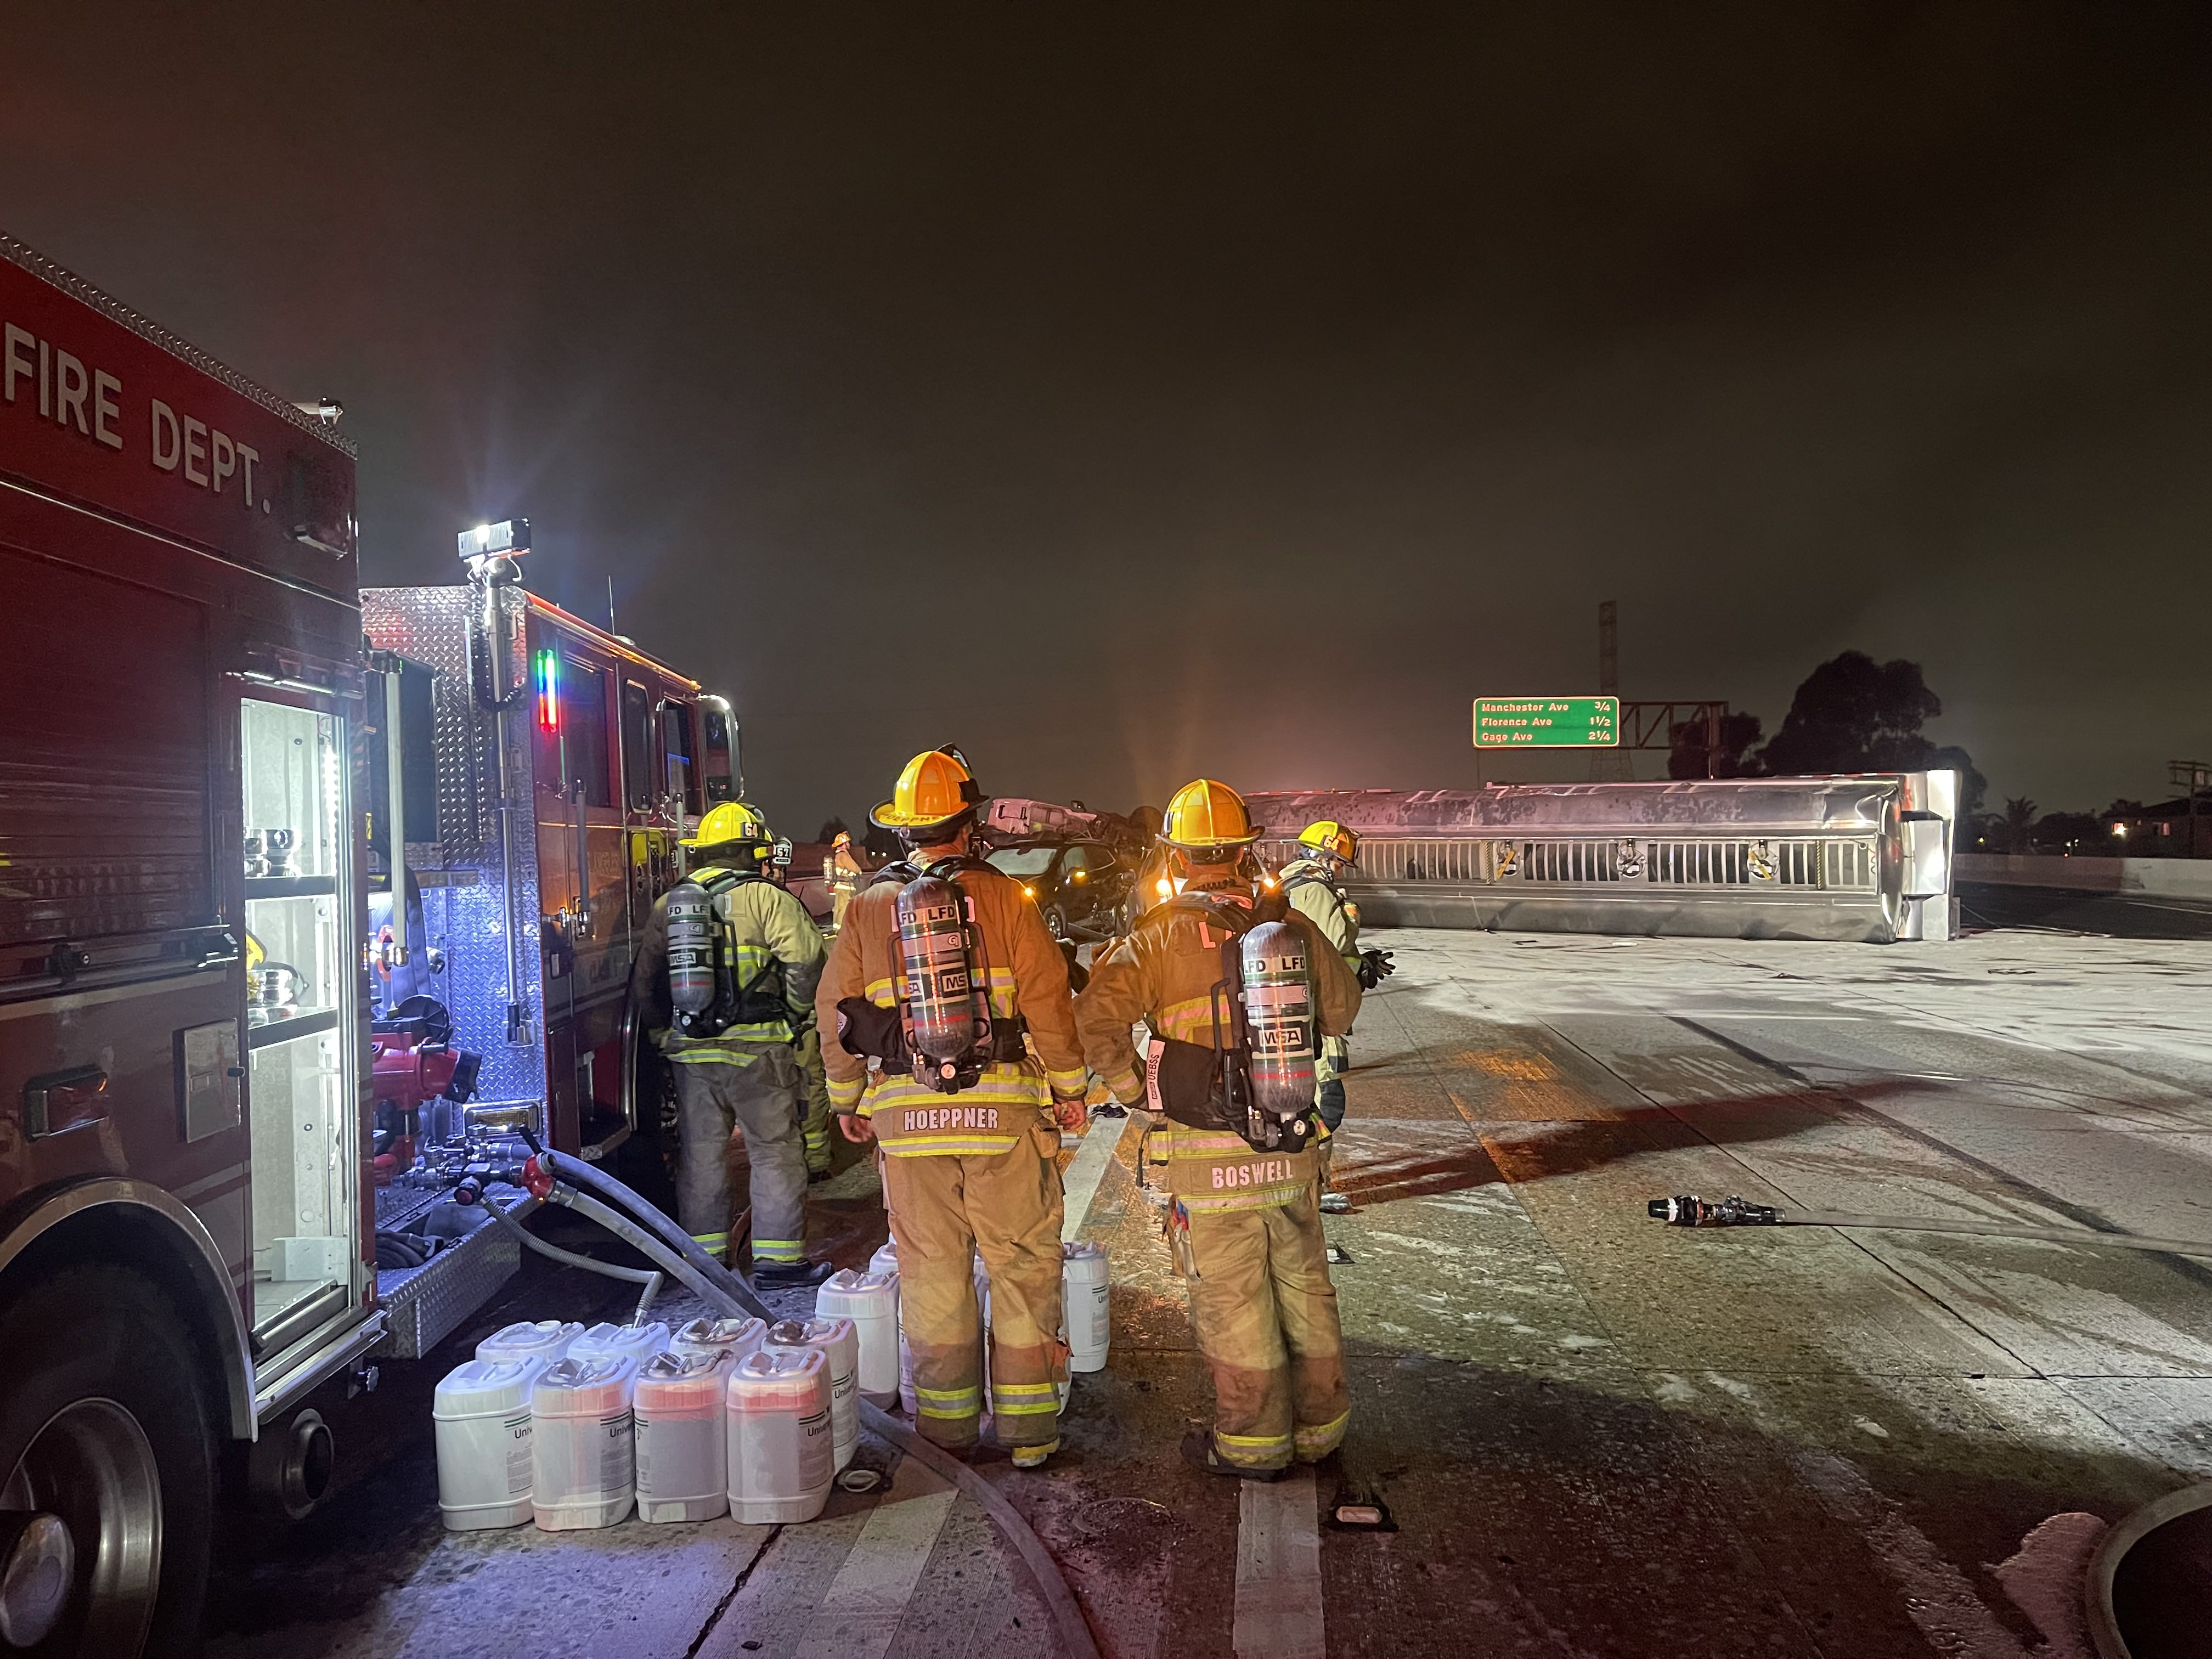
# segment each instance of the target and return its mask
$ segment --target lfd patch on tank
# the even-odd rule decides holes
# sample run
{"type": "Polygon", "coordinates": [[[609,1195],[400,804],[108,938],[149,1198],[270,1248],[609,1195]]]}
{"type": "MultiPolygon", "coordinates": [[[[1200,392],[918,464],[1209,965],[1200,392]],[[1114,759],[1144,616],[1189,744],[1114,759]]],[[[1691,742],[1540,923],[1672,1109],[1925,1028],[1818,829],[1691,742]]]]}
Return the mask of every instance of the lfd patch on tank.
{"type": "Polygon", "coordinates": [[[951,1128],[994,1131],[1000,1127],[999,1109],[996,1106],[971,1106],[902,1110],[902,1133],[922,1133],[951,1128]]]}
{"type": "Polygon", "coordinates": [[[1228,1165],[1215,1165],[1209,1170],[1212,1187],[1218,1190],[1264,1186],[1287,1182],[1291,1179],[1291,1164],[1286,1159],[1267,1159],[1228,1165]]]}

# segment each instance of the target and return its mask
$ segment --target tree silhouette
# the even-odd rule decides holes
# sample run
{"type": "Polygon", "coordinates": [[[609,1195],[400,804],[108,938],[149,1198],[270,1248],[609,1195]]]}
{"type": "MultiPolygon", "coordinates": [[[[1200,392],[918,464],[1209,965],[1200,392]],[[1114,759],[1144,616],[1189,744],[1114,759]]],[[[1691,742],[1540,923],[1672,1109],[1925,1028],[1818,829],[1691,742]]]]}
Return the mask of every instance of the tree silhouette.
{"type": "Polygon", "coordinates": [[[2033,830],[2038,816],[2037,803],[2028,797],[2008,798],[2004,804],[2002,823],[2006,849],[2008,853],[2023,854],[2032,851],[2033,830]]]}
{"type": "Polygon", "coordinates": [[[1920,665],[1899,658],[1881,665],[1862,652],[1846,651],[1816,667],[1800,686],[1780,729],[1758,756],[1761,770],[1776,775],[1914,771],[1948,769],[1960,773],[1960,815],[1969,819],[1978,811],[1987,785],[1963,748],[1938,746],[1920,730],[1924,720],[1942,713],[1942,701],[1926,684],[1920,665]]]}

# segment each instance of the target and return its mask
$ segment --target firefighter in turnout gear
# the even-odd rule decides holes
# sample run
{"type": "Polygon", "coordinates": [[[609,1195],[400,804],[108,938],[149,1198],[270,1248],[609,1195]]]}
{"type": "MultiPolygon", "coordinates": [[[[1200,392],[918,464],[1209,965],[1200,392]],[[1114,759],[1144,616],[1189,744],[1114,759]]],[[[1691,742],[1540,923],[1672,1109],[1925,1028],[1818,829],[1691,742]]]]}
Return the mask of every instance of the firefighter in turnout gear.
{"type": "Polygon", "coordinates": [[[1063,1194],[1056,1162],[1061,1128],[1081,1126],[1087,1080],[1069,999],[1066,960],[1020,884],[969,854],[981,793],[957,754],[934,750],[914,757],[872,821],[897,833],[909,851],[857,896],[836,939],[817,999],[831,1094],[845,1135],[880,1147],[884,1196],[900,1271],[902,1324],[912,1354],[920,1431],[935,1443],[963,1453],[977,1443],[984,1404],[973,1256],[980,1252],[991,1286],[989,1405],[997,1438],[1020,1467],[1036,1467],[1058,1448],[1059,1387],[1066,1374],[1061,1317],[1063,1194]]]}
{"type": "Polygon", "coordinates": [[[1308,1081],[1292,1107],[1303,1115],[1272,1148],[1253,1139],[1248,1112],[1224,1093],[1238,1086],[1255,1099],[1269,1043],[1248,1042],[1239,1053],[1238,982],[1255,1021],[1267,1006],[1245,967],[1252,954],[1243,948],[1275,921],[1304,946],[1304,1009],[1325,1036],[1349,1033],[1361,991],[1340,951],[1276,895],[1255,898],[1251,845],[1258,837],[1242,799],[1224,784],[1201,779],[1176,793],[1162,822],[1170,878],[1178,890],[1098,957],[1076,1012],[1088,1061],[1123,1104],[1165,1112],[1145,1153],[1158,1165],[1164,1142],[1170,1237],[1189,1288],[1194,1327],[1216,1392],[1213,1429],[1186,1438],[1183,1455],[1208,1472],[1271,1480],[1294,1462],[1318,1462],[1341,1443],[1350,1413],[1338,1311],[1317,1206],[1319,1153],[1308,1081]],[[1140,1062],[1130,1031],[1142,1019],[1152,1035],[1140,1062]]]}
{"type": "Polygon", "coordinates": [[[650,998],[650,1026],[675,1079],[680,1141],[677,1172],[678,1218],[696,1240],[718,1259],[729,1256],[732,1199],[726,1157],[733,1122],[743,1129],[750,1164],[751,1244],[755,1278],[767,1287],[816,1284],[830,1272],[829,1264],[809,1262],[805,1253],[806,1164],[802,1137],[805,1080],[799,1042],[813,1016],[814,995],[826,954],[823,938],[799,900],[762,873],[761,866],[774,852],[774,837],[755,807],[727,801],[713,807],[682,845],[693,851],[688,877],[656,902],[633,973],[633,989],[650,998]]]}
{"type": "Polygon", "coordinates": [[[866,872],[849,833],[840,830],[823,860],[823,876],[832,896],[831,934],[841,929],[852,900],[860,888],[866,872]]]}

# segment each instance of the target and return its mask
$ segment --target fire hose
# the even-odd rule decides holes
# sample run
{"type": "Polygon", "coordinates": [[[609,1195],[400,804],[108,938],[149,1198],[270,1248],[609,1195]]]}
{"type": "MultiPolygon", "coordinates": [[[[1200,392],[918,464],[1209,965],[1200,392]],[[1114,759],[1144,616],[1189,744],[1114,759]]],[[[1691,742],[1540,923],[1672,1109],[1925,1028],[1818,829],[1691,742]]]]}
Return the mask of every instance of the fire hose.
{"type": "MultiPolygon", "coordinates": [[[[772,1322],[776,1318],[746,1278],[714,1260],[663,1212],[613,1176],[580,1159],[544,1148],[526,1132],[532,1155],[520,1171],[520,1184],[543,1201],[562,1205],[592,1220],[657,1264],[659,1272],[600,1262],[538,1240],[466,1181],[456,1194],[464,1203],[482,1202],[500,1224],[521,1235],[527,1246],[540,1255],[596,1273],[647,1285],[635,1316],[641,1323],[665,1272],[726,1315],[751,1314],[772,1322]],[[578,1189],[590,1185],[611,1203],[578,1189]]],[[[860,1417],[872,1431],[971,1497],[1000,1528],[1030,1575],[1071,1659],[1101,1659],[1078,1601],[1053,1557],[1012,1504],[975,1470],[865,1401],[860,1417]]]]}
{"type": "Polygon", "coordinates": [[[1822,1226],[1850,1229],[1941,1232],[2071,1244],[2097,1244],[2143,1251],[2212,1258],[2212,1243],[2160,1238],[2122,1232],[2100,1232],[2083,1228],[2056,1228],[1968,1219],[1805,1210],[1791,1211],[1751,1203],[1736,1195],[1717,1203],[1690,1194],[1652,1199],[1647,1203],[1647,1214],[1668,1224],[1684,1227],[1778,1226],[1822,1226]]]}

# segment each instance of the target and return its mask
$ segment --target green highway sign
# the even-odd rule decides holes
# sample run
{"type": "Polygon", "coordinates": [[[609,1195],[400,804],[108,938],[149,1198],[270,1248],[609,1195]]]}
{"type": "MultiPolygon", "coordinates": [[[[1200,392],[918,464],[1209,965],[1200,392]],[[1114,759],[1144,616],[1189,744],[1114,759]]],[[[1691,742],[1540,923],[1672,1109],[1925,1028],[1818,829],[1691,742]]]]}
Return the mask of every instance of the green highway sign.
{"type": "Polygon", "coordinates": [[[1616,747],[1620,741],[1620,699],[1614,696],[1478,698],[1474,704],[1474,744],[1479,749],[1616,747]]]}

